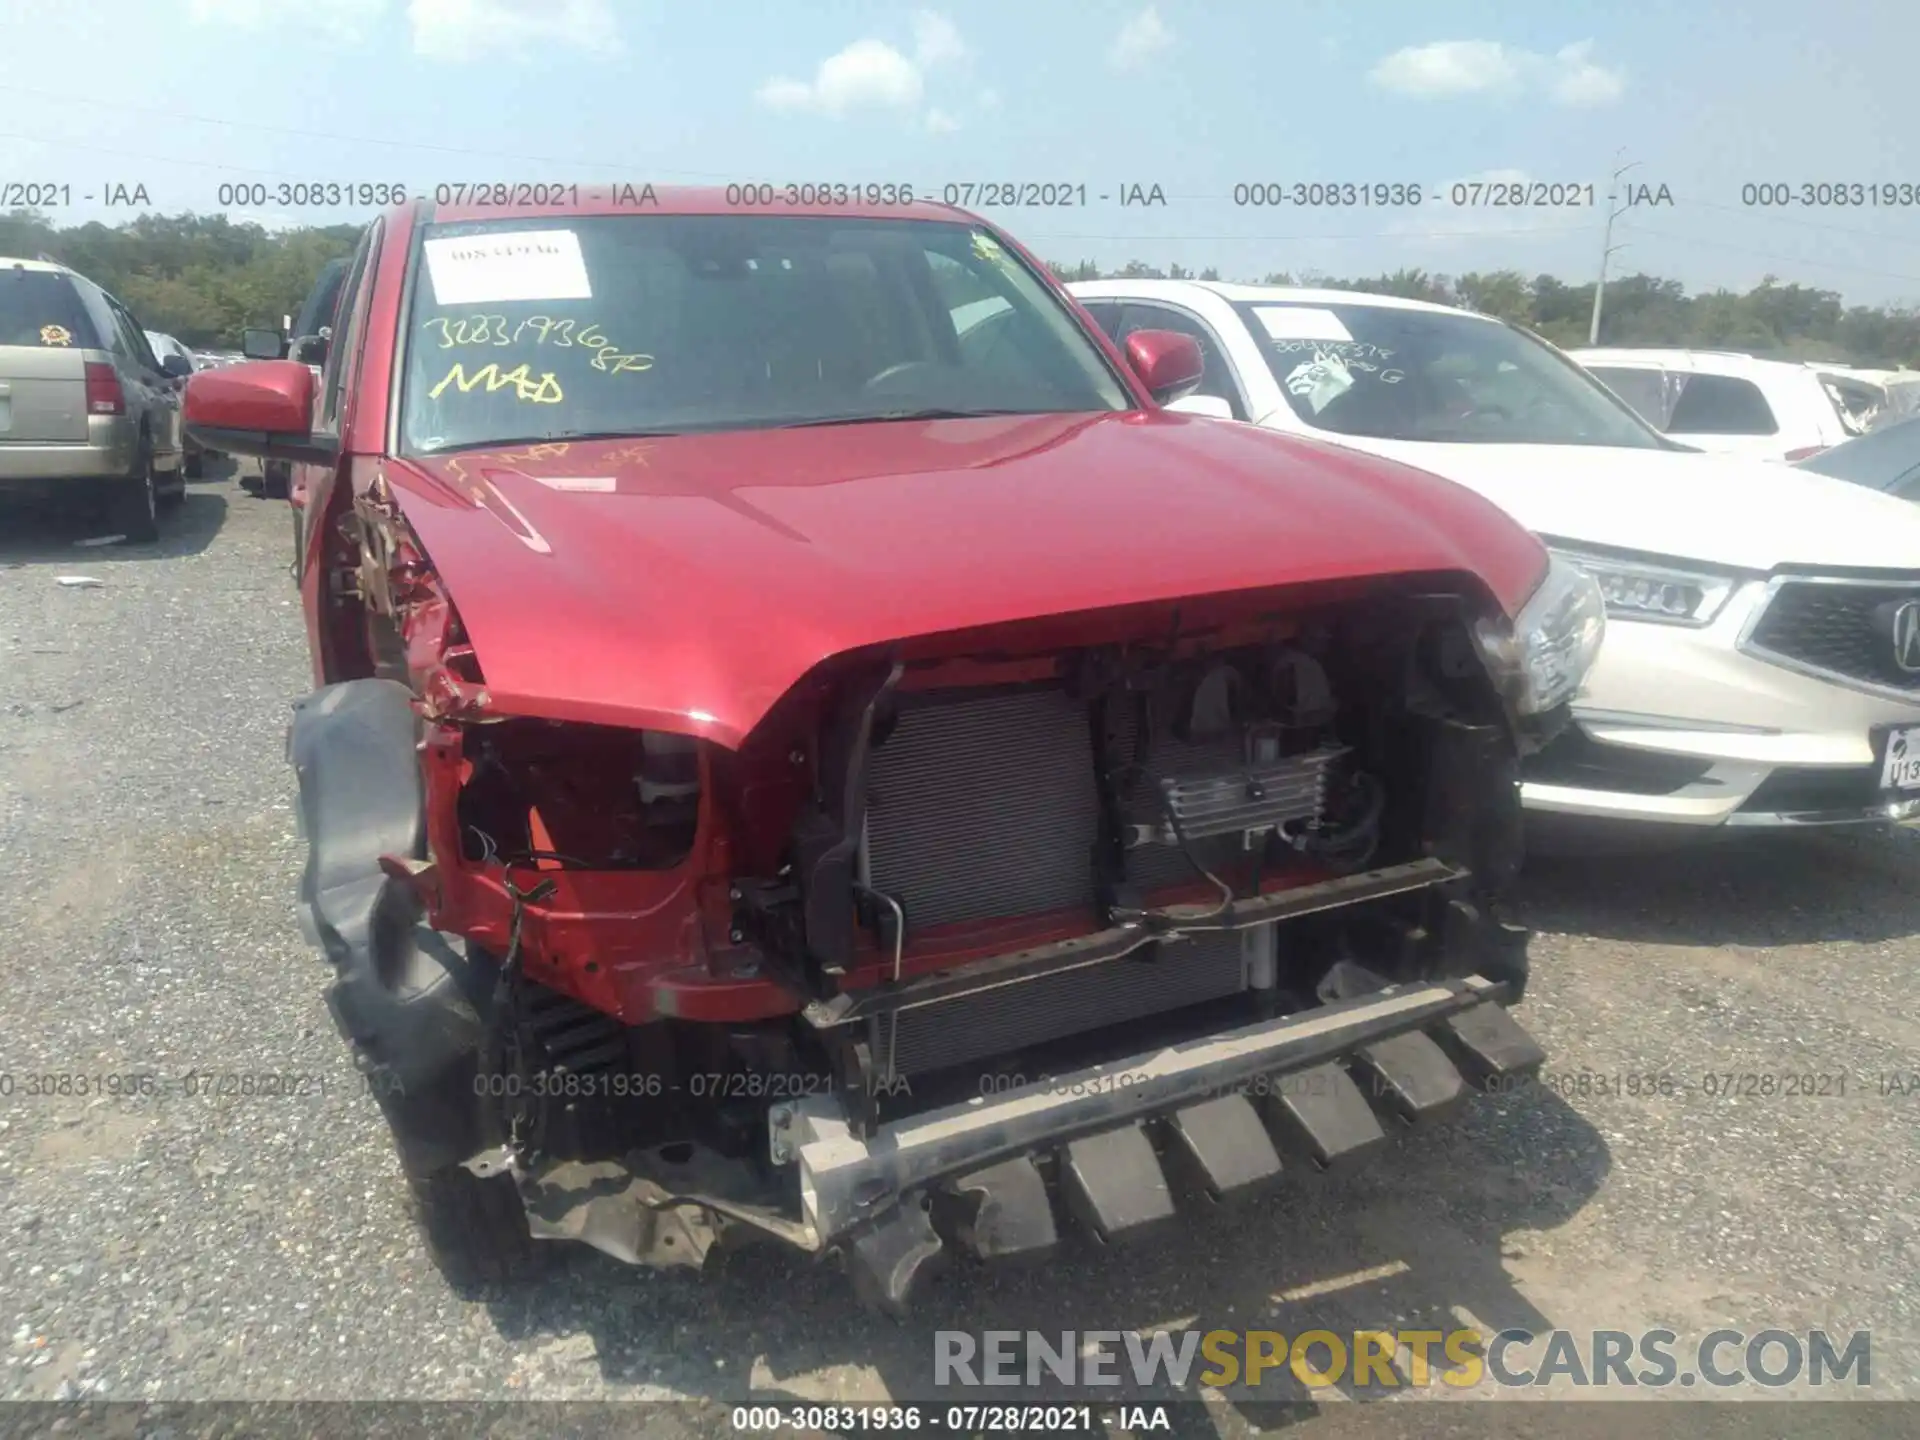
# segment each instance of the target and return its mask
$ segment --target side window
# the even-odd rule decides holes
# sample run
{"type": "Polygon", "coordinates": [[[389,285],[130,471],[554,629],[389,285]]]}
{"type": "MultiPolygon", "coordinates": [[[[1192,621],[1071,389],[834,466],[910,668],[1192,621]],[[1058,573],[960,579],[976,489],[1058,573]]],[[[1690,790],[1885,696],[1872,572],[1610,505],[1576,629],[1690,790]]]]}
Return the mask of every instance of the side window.
{"type": "Polygon", "coordinates": [[[157,372],[160,368],[158,360],[137,321],[123,305],[109,297],[108,301],[118,327],[123,335],[129,356],[137,363],[148,370],[157,372]]]}
{"type": "Polygon", "coordinates": [[[1115,337],[1120,315],[1121,307],[1118,302],[1106,300],[1081,300],[1081,304],[1099,327],[1110,339],[1115,337]]]}
{"type": "Polygon", "coordinates": [[[1129,335],[1141,330],[1169,330],[1188,335],[1198,341],[1204,361],[1204,375],[1194,394],[1212,396],[1228,401],[1235,419],[1247,420],[1248,412],[1219,341],[1210,327],[1189,313],[1167,307],[1135,303],[1125,306],[1116,330],[1109,331],[1122,344],[1129,335]]]}
{"type": "Polygon", "coordinates": [[[1590,366],[1591,374],[1655,428],[1666,430],[1678,386],[1671,383],[1667,372],[1657,368],[1618,366],[1590,366]]]}
{"type": "Polygon", "coordinates": [[[93,328],[97,332],[99,348],[106,349],[118,357],[131,361],[133,357],[123,328],[110,298],[96,286],[84,280],[75,280],[75,288],[93,322],[93,328]]]}
{"type": "Polygon", "coordinates": [[[330,340],[321,379],[322,403],[316,427],[330,433],[338,433],[339,413],[347,375],[365,327],[365,290],[370,290],[373,272],[371,260],[384,222],[376,220],[368,229],[361,242],[342,288],[334,316],[335,332],[330,340]],[[339,323],[344,315],[345,325],[339,323]]]}
{"type": "Polygon", "coordinates": [[[1752,382],[1728,376],[1697,374],[1688,376],[1676,402],[1667,428],[1669,434],[1770,435],[1778,433],[1778,424],[1761,391],[1752,382]]]}

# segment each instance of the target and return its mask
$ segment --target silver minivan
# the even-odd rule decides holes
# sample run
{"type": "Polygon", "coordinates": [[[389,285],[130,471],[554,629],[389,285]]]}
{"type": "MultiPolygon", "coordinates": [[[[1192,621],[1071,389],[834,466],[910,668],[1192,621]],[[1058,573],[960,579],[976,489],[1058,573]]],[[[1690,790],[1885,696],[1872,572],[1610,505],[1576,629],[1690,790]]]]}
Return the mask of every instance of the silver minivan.
{"type": "Polygon", "coordinates": [[[124,305],[90,280],[54,262],[0,257],[0,496],[28,496],[101,514],[107,528],[134,543],[156,539],[159,510],[184,496],[183,446],[178,379],[192,369],[181,357],[157,358],[137,321],[124,305]]]}

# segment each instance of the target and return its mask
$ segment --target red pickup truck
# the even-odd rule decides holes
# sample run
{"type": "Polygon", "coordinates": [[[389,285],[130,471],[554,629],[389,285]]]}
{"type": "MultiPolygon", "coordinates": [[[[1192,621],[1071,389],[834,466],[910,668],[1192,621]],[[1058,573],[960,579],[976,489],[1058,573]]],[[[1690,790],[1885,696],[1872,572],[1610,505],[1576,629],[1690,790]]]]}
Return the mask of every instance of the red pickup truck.
{"type": "Polygon", "coordinates": [[[945,205],[729,208],[719,191],[665,191],[554,210],[400,206],[371,224],[352,263],[324,373],[270,359],[194,376],[185,406],[202,444],[293,464],[315,693],[298,703],[289,741],[308,853],[298,909],[335,971],[328,1001],[391,1125],[434,1255],[456,1282],[523,1275],[565,1238],[641,1264],[700,1264],[716,1245],[765,1240],[845,1259],[865,1296],[898,1307],[940,1259],[1044,1254],[1071,1223],[1112,1242],[1156,1231],[1202,1203],[1374,1153],[1397,1127],[1448,1113],[1490,1078],[1525,1075],[1543,1056],[1507,1012],[1527,983],[1527,933],[1501,919],[1499,896],[1520,857],[1516,756],[1555,732],[1603,634],[1599,592],[1488,503],[1430,475],[1359,453],[1162,409],[1201,379],[1192,339],[1148,331],[1117,350],[1031,256],[996,227],[945,205]]]}

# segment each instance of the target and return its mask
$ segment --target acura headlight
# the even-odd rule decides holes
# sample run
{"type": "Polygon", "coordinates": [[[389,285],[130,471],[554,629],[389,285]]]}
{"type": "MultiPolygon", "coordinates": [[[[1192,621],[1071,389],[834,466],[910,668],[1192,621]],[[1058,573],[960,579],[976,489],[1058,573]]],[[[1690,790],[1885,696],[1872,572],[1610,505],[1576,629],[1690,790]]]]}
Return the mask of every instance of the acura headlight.
{"type": "Polygon", "coordinates": [[[1610,617],[1703,627],[1714,619],[1736,588],[1737,581],[1732,577],[1587,554],[1568,550],[1557,550],[1553,553],[1587,571],[1599,583],[1610,617]]]}
{"type": "Polygon", "coordinates": [[[1480,619],[1475,628],[1476,639],[1496,684],[1519,715],[1535,715],[1553,708],[1574,695],[1598,656],[1605,630],[1607,608],[1599,582],[1573,561],[1554,553],[1544,579],[1510,624],[1504,617],[1480,619]]]}

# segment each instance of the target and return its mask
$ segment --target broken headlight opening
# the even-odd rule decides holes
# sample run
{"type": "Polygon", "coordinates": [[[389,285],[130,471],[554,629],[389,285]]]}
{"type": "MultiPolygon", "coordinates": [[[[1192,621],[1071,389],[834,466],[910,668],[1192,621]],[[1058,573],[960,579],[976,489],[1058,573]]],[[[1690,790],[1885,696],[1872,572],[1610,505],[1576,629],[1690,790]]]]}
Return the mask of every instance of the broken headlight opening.
{"type": "Polygon", "coordinates": [[[1510,624],[1502,617],[1484,617],[1474,624],[1475,640],[1497,686],[1516,714],[1526,718],[1547,712],[1573,697],[1597,658],[1605,632],[1607,605],[1600,582],[1577,562],[1553,553],[1543,580],[1510,624]]]}
{"type": "Polygon", "coordinates": [[[1735,577],[1555,548],[1552,554],[1590,573],[1600,586],[1608,617],[1696,627],[1708,625],[1717,617],[1739,583],[1735,577]]]}

